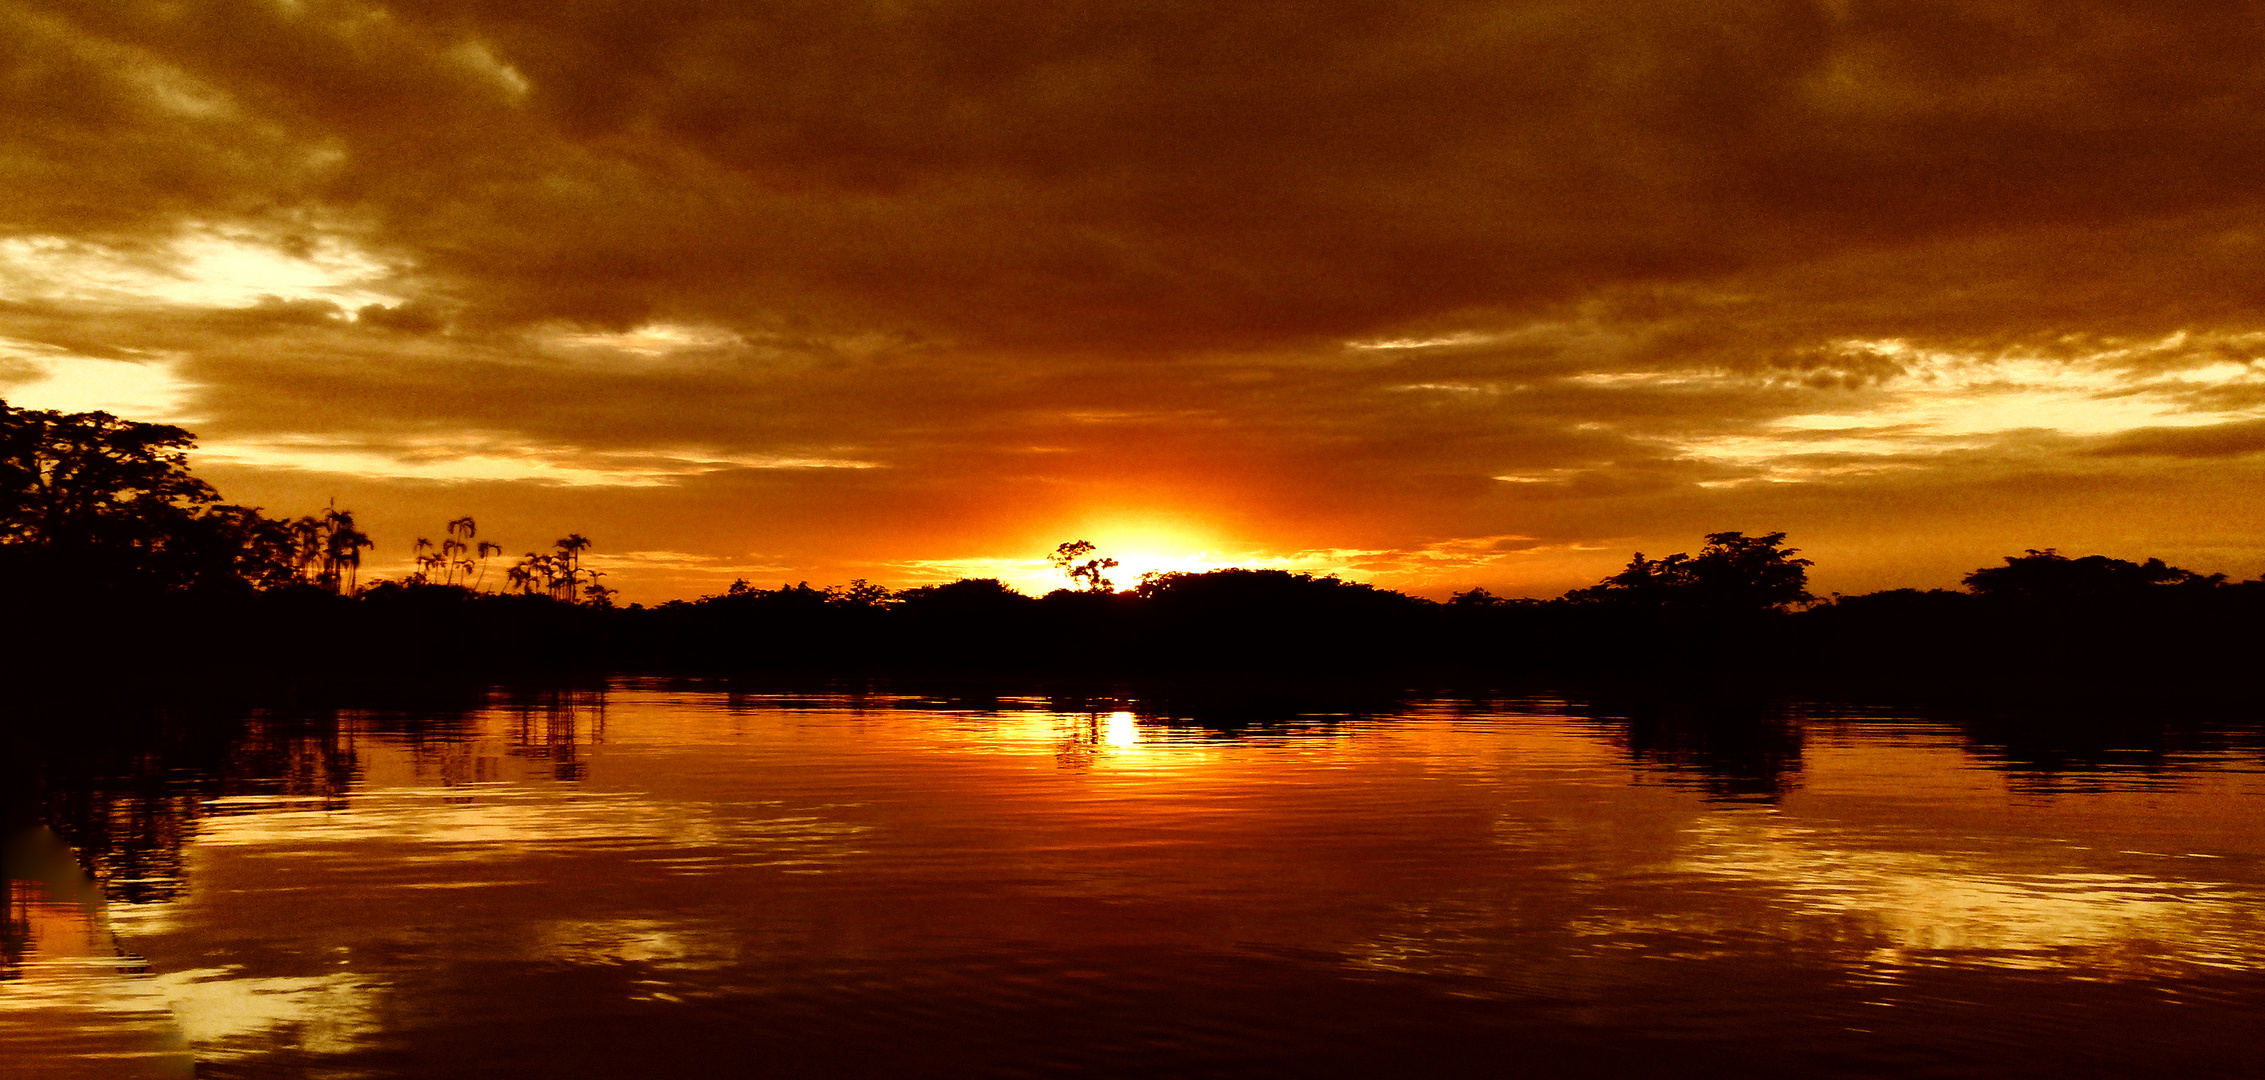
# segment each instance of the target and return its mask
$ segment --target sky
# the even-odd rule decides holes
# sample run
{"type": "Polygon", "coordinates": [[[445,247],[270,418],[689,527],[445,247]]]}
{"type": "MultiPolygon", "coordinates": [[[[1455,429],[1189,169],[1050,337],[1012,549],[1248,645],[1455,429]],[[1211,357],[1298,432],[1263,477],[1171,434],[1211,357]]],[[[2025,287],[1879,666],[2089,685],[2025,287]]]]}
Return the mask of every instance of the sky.
{"type": "Polygon", "coordinates": [[[184,425],[201,439],[194,465],[230,500],[289,515],[347,506],[377,541],[368,565],[385,575],[461,514],[516,554],[578,531],[628,601],[714,593],[734,579],[915,585],[981,575],[1048,589],[1045,552],[1082,537],[1139,572],[1241,565],[1330,572],[1438,598],[1467,587],[1546,597],[1723,530],[1789,533],[1820,592],[1942,586],[2030,547],[2144,558],[2254,579],[2265,558],[2265,13],[2238,3],[2131,2],[1275,2],[478,0],[0,0],[0,399],[184,425]]]}

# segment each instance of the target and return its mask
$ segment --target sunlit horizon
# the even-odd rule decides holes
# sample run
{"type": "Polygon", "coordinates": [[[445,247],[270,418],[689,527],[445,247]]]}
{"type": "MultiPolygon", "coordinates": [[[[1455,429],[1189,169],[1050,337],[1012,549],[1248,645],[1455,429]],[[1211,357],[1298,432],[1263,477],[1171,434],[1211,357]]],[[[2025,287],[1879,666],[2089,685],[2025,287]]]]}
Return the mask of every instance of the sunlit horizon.
{"type": "Polygon", "coordinates": [[[977,45],[958,7],[797,9],[766,31],[732,5],[691,5],[646,19],[531,17],[341,0],[232,10],[120,0],[105,12],[41,0],[0,16],[25,59],[0,153],[15,178],[0,247],[0,400],[186,426],[202,441],[196,465],[231,500],[291,516],[346,505],[371,526],[373,568],[399,574],[415,539],[470,514],[517,552],[581,533],[626,601],[664,602],[751,581],[919,585],[976,575],[1046,592],[1053,545],[1086,538],[1120,563],[1114,579],[1238,566],[1335,574],[1421,594],[1554,595],[1716,531],[1787,532],[1824,592],[1939,587],[2030,548],[2165,561],[2246,581],[2265,573],[2265,302],[2249,287],[2262,199],[2239,154],[2260,75],[2221,47],[2252,29],[2197,10],[2091,19],[1996,5],[1897,21],[1844,4],[1660,10],[1571,7],[1158,13],[1129,25],[1080,9],[1040,25],[1002,9],[977,45]],[[2177,68],[2169,85],[2126,75],[2177,68]]]}

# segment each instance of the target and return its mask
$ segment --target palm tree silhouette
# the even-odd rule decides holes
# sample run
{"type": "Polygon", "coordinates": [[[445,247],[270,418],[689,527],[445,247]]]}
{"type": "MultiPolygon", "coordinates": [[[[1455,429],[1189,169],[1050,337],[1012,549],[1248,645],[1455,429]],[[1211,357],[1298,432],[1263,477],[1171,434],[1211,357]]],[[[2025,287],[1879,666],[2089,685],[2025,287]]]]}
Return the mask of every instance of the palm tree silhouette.
{"type": "Polygon", "coordinates": [[[566,598],[569,603],[577,603],[578,587],[584,573],[579,563],[580,553],[591,547],[592,541],[575,532],[556,542],[558,560],[566,591],[566,598]]]}
{"type": "Polygon", "coordinates": [[[293,563],[298,575],[309,583],[335,588],[335,581],[329,578],[327,531],[322,520],[312,516],[304,516],[290,523],[293,563]]]}
{"type": "Polygon", "coordinates": [[[374,543],[367,535],[356,528],[351,511],[339,511],[334,505],[325,514],[322,525],[326,532],[324,557],[326,577],[335,583],[343,570],[346,581],[345,590],[349,596],[358,592],[358,569],[361,563],[361,550],[374,548],[374,543]]]}
{"type": "Polygon", "coordinates": [[[469,543],[476,535],[476,523],[471,516],[467,515],[447,522],[446,529],[449,538],[443,542],[441,554],[443,561],[443,584],[454,584],[460,570],[468,579],[474,567],[467,556],[471,548],[469,543]]]}
{"type": "Polygon", "coordinates": [[[506,573],[508,587],[517,589],[522,593],[531,593],[538,574],[545,569],[546,557],[529,551],[521,561],[508,569],[506,573]]]}
{"type": "Polygon", "coordinates": [[[470,587],[477,591],[484,580],[489,558],[495,555],[501,555],[505,550],[502,545],[486,541],[480,541],[477,546],[478,564],[478,574],[470,587]]]}

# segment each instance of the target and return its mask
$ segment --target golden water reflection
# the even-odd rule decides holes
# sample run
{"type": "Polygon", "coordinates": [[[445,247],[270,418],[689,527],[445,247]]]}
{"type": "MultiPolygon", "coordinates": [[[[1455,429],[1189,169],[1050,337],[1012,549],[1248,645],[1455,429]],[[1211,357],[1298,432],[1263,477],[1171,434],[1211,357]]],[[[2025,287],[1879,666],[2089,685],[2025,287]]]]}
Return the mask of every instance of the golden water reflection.
{"type": "Polygon", "coordinates": [[[2265,967],[2265,928],[2258,924],[2265,896],[2255,885],[2211,880],[2211,868],[2201,857],[2178,857],[2160,873],[2084,869],[2101,861],[2086,850],[2032,851],[2025,867],[2008,868],[1989,852],[1937,853],[1874,847],[1865,837],[1785,822],[1774,815],[1722,815],[1695,825],[1677,872],[1762,886],[1766,902],[1751,909],[1764,926],[1784,937],[1821,936],[1827,927],[1846,927],[1865,948],[1863,963],[1877,970],[1932,965],[1970,965],[2064,971],[2090,978],[2138,978],[2194,975],[2194,967],[2245,970],[2265,967]]]}
{"type": "Polygon", "coordinates": [[[9,837],[14,857],[33,844],[59,849],[63,865],[47,859],[51,873],[31,879],[0,871],[0,927],[5,927],[4,953],[0,953],[0,1056],[10,1079],[189,1077],[194,1069],[187,1041],[176,1024],[160,982],[149,975],[144,960],[118,946],[91,883],[67,865],[68,853],[50,836],[9,837]]]}
{"type": "MultiPolygon", "coordinates": [[[[986,1054],[1040,1054],[1033,1017],[1049,1007],[1128,1026],[1092,1044],[1148,1047],[1160,1067],[1208,1052],[1153,1025],[1178,1020],[1147,1005],[1217,992],[1204,1046],[1321,1043],[1360,1024],[1429,1024],[1443,1000],[1518,1002],[1582,1029],[1681,1038],[1704,1030],[1780,1048],[1812,1047],[1796,1018],[1823,1010],[1961,998],[2008,977],[2046,977],[2058,995],[2078,986],[2227,986],[2217,1006],[2235,1024],[2265,1017],[2239,981],[2265,969],[2265,780],[2247,749],[2213,744],[2129,783],[2105,773],[2085,790],[2043,793],[1974,751],[1973,732],[1935,721],[1772,714],[1755,731],[1605,719],[1557,701],[1423,700],[1226,725],[1135,704],[710,693],[631,685],[441,714],[346,714],[288,737],[255,726],[245,742],[295,780],[247,775],[124,789],[89,803],[99,821],[156,822],[113,834],[97,867],[166,867],[168,888],[84,905],[83,927],[41,907],[35,953],[52,986],[68,955],[56,926],[75,934],[99,924],[149,959],[150,972],[111,972],[72,991],[79,1019],[49,1018],[57,1030],[123,1015],[192,1049],[200,1061],[456,1068],[426,1050],[467,1036],[596,1022],[611,1044],[869,1045],[881,1023],[907,1046],[974,1038],[986,1054]],[[115,838],[174,844],[161,858],[115,838]]],[[[2036,983],[1992,1006],[2083,1042],[2036,983]]],[[[610,1075],[587,1045],[546,1065],[546,1075],[610,1075]]]]}
{"type": "Polygon", "coordinates": [[[154,979],[177,1023],[202,1061],[230,1061],[263,1055],[283,1043],[310,1054],[340,1055],[360,1048],[381,1031],[379,998],[384,990],[348,973],[298,977],[251,977],[234,968],[177,970],[154,979]]]}

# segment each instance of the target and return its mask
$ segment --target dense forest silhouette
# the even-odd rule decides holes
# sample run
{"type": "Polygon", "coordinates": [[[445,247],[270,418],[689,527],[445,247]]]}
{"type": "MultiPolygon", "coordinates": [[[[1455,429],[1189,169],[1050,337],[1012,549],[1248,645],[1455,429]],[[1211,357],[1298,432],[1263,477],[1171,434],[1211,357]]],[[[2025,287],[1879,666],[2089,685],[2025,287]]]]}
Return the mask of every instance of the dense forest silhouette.
{"type": "Polygon", "coordinates": [[[416,571],[398,580],[365,580],[362,557],[375,543],[342,508],[287,519],[225,501],[187,466],[194,437],[177,427],[0,405],[0,662],[17,681],[85,677],[182,681],[337,672],[380,678],[472,676],[506,670],[1042,673],[1075,676],[1561,675],[1671,684],[1703,679],[2120,684],[2142,687],[2240,686],[2260,643],[2265,581],[2232,581],[2163,564],[2033,549],[1967,575],[1962,590],[1896,590],[1819,600],[1808,592],[1809,565],[1782,533],[1713,532],[1696,554],[1635,555],[1621,572],[1552,600],[1503,599],[1473,588],[1442,603],[1327,575],[1248,569],[1152,574],[1123,589],[1106,575],[1118,564],[1085,540],[1065,543],[1051,555],[1066,587],[1033,597],[991,578],[896,590],[862,581],[834,587],[734,585],[721,594],[624,608],[584,558],[594,543],[578,533],[512,560],[467,515],[408,545],[416,571]]]}

